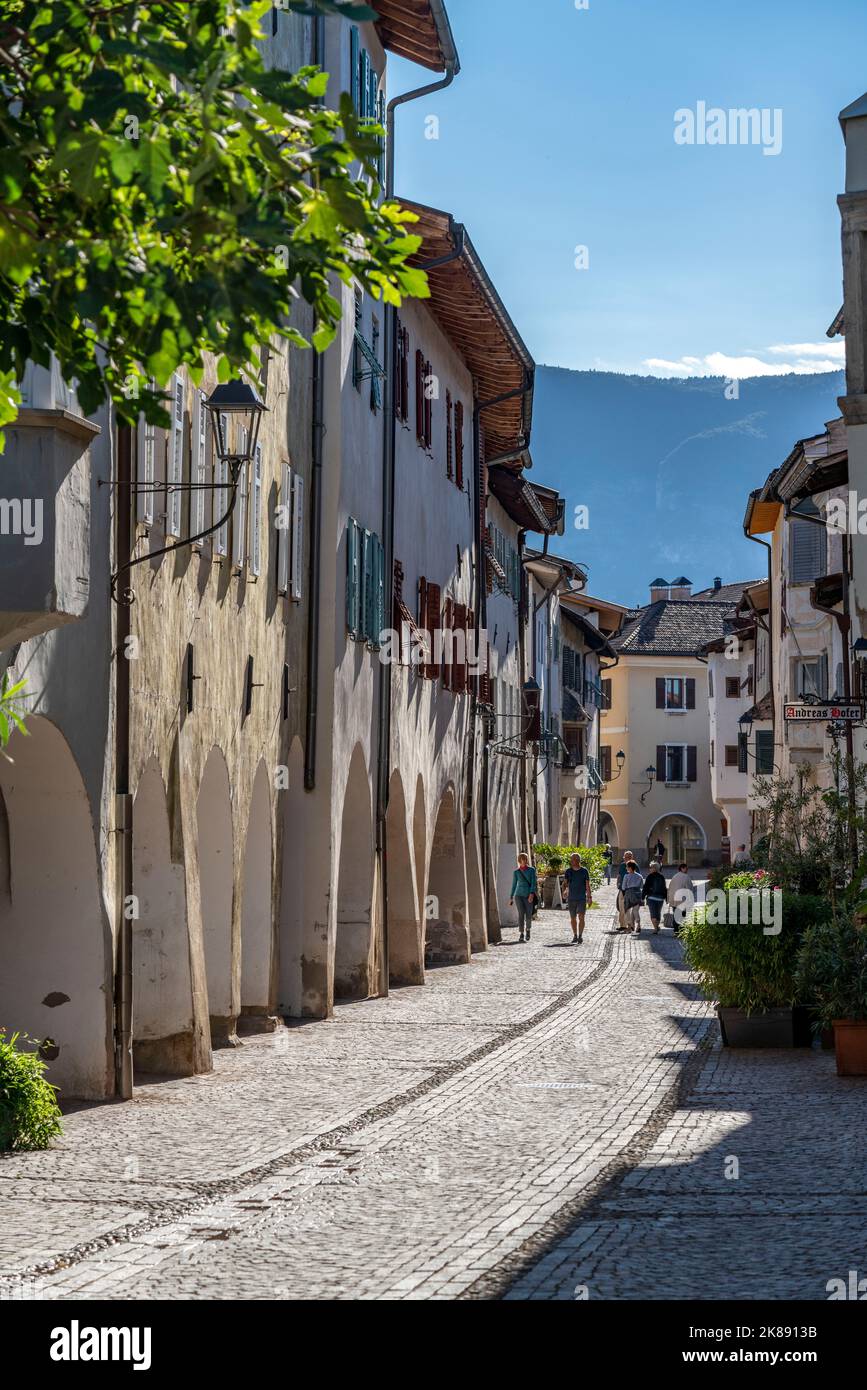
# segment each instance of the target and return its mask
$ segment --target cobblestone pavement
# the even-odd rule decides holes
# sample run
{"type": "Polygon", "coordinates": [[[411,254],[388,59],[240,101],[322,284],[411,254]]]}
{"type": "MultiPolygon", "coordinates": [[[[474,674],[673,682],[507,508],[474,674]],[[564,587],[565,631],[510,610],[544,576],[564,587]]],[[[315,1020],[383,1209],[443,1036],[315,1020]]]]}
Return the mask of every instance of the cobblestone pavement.
{"type": "Polygon", "coordinates": [[[622,1298],[823,1297],[827,1279],[867,1266],[864,1236],[866,1082],[838,1080],[828,1054],[726,1053],[717,1046],[712,1013],[690,983],[673,935],[626,937],[613,933],[610,890],[602,890],[602,909],[588,914],[587,942],[572,948],[566,913],[542,913],[529,945],[507,944],[474,957],[471,966],[432,970],[426,987],[340,1008],[333,1021],[294,1027],[217,1055],[213,1075],[141,1086],[133,1103],[81,1108],[67,1117],[64,1138],[47,1154],[6,1155],[0,1162],[0,1295],[51,1298],[440,1298],[622,1298]]]}

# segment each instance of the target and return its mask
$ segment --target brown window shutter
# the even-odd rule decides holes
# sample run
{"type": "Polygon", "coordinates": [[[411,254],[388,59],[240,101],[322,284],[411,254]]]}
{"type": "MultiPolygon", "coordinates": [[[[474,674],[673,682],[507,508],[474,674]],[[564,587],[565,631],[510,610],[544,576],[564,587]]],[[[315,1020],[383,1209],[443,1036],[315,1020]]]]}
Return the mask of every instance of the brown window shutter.
{"type": "Polygon", "coordinates": [[[432,447],[432,400],[426,389],[432,375],[432,364],[428,360],[424,366],[424,441],[427,448],[432,447]]]}
{"type": "Polygon", "coordinates": [[[602,746],[600,749],[600,770],[603,781],[608,782],[611,780],[611,746],[602,746]]]}
{"type": "Polygon", "coordinates": [[[425,372],[424,356],[421,350],[417,350],[415,361],[416,391],[416,432],[418,440],[423,443],[425,438],[425,419],[426,409],[424,380],[425,372]]]}
{"type": "Polygon", "coordinates": [[[665,678],[656,678],[656,708],[661,709],[665,708],[665,678]]]}
{"type": "Polygon", "coordinates": [[[666,745],[658,745],[656,753],[657,781],[661,783],[665,781],[666,775],[666,745]]]}
{"type": "Polygon", "coordinates": [[[687,746],[687,782],[693,782],[697,781],[697,748],[694,746],[687,746]]]}
{"type": "Polygon", "coordinates": [[[455,692],[461,694],[466,692],[467,684],[467,661],[466,648],[467,626],[467,609],[465,605],[455,604],[453,608],[453,620],[456,645],[463,645],[464,651],[455,658],[453,688],[455,692]]]}
{"type": "Polygon", "coordinates": [[[454,427],[455,433],[455,483],[462,491],[464,484],[464,408],[462,402],[456,402],[454,411],[455,419],[454,427]]]}
{"type": "Polygon", "coordinates": [[[428,679],[436,680],[440,673],[435,657],[436,632],[441,629],[442,619],[442,609],[441,586],[427,582],[427,607],[425,627],[429,635],[430,647],[430,660],[425,666],[425,674],[428,679]]]}
{"type": "Polygon", "coordinates": [[[451,598],[447,596],[444,607],[444,627],[445,635],[442,663],[442,673],[443,685],[445,689],[456,689],[454,682],[455,670],[453,663],[453,647],[449,646],[451,636],[456,625],[455,614],[455,606],[451,598]]]}
{"type": "Polygon", "coordinates": [[[686,709],[695,709],[696,689],[696,683],[694,678],[686,678],[686,709]]]}
{"type": "Polygon", "coordinates": [[[447,422],[446,455],[447,478],[451,479],[453,475],[453,408],[451,394],[447,391],[446,400],[447,422]]]}
{"type": "MultiPolygon", "coordinates": [[[[425,643],[429,640],[427,633],[427,578],[421,577],[418,584],[418,597],[417,616],[418,626],[422,633],[425,643]]],[[[420,674],[426,674],[426,664],[416,667],[420,674]]]]}

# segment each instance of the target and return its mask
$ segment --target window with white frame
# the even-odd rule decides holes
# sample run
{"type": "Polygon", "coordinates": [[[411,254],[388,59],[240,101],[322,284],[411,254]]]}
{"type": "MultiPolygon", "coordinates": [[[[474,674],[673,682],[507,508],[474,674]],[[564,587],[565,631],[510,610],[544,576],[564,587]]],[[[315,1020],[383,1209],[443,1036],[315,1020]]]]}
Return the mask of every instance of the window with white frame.
{"type": "MultiPolygon", "coordinates": [[[[214,464],[215,480],[215,490],[213,496],[213,503],[215,519],[225,517],[229,504],[229,476],[227,460],[217,457],[214,464]]],[[[214,554],[223,558],[227,555],[228,541],[228,522],[224,520],[215,533],[214,542],[214,554]]],[[[228,446],[229,427],[229,416],[221,412],[221,433],[228,446]]]]}
{"type": "MultiPolygon", "coordinates": [[[[137,482],[139,490],[137,494],[137,518],[140,523],[148,526],[153,524],[154,518],[153,488],[155,481],[156,426],[146,421],[144,415],[140,415],[137,428],[137,482]]],[[[156,384],[152,379],[149,383],[152,390],[156,384]]]]}
{"type": "Polygon", "coordinates": [[[294,601],[300,601],[303,589],[303,527],[304,505],[304,479],[295,471],[292,482],[292,546],[291,569],[291,595],[294,601]]]}
{"type": "Polygon", "coordinates": [[[291,533],[292,515],[292,468],[288,461],[283,462],[279,501],[275,514],[275,527],[277,531],[277,590],[282,595],[288,595],[290,576],[291,533]]]}
{"type": "Polygon", "coordinates": [[[791,699],[803,700],[814,698],[821,700],[828,699],[828,659],[826,653],[809,657],[796,658],[792,664],[791,699]]]}
{"type": "Polygon", "coordinates": [[[182,508],[184,400],[184,381],[179,373],[173,378],[172,393],[172,413],[171,428],[168,446],[168,464],[166,484],[166,536],[178,538],[181,534],[182,508]]]}
{"type": "Polygon", "coordinates": [[[687,744],[668,744],[665,751],[665,782],[679,783],[687,780],[687,744]]]}
{"type": "Polygon", "coordinates": [[[686,709],[686,691],[684,677],[665,677],[665,709],[679,711],[686,709]]]}
{"type": "Polygon", "coordinates": [[[253,576],[258,576],[261,571],[261,529],[262,507],[262,446],[257,444],[253,461],[252,474],[252,488],[250,526],[250,571],[253,576]]]}
{"type": "MultiPolygon", "coordinates": [[[[243,567],[246,560],[249,466],[246,461],[241,466],[238,480],[236,500],[232,520],[232,564],[239,568],[243,567]]],[[[247,432],[244,428],[241,433],[241,452],[245,454],[247,447],[247,432]]]]}
{"type": "MultiPolygon", "coordinates": [[[[194,485],[190,495],[190,535],[196,536],[206,529],[207,468],[208,462],[208,416],[205,404],[206,397],[203,391],[197,390],[194,396],[192,434],[192,449],[191,480],[194,485]]],[[[198,541],[196,546],[201,546],[202,542],[198,541]]]]}

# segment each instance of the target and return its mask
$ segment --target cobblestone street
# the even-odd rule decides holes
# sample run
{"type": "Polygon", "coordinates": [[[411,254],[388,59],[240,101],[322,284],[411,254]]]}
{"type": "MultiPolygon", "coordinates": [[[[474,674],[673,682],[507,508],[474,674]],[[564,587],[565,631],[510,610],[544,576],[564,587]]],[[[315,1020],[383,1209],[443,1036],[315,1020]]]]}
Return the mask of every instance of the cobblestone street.
{"type": "Polygon", "coordinates": [[[714,1014],[691,986],[673,935],[626,937],[613,933],[612,890],[604,889],[601,909],[588,914],[587,942],[572,948],[566,912],[543,913],[527,946],[508,940],[466,966],[431,971],[427,988],[398,990],[388,999],[341,1007],[332,1022],[295,1027],[217,1054],[213,1075],[142,1086],[132,1103],[83,1107],[67,1116],[65,1136],[47,1153],[5,1155],[0,1163],[0,1268],[6,1296],[103,1299],[460,1298],[610,1299],[825,1298],[827,1280],[867,1266],[866,1081],[837,1079],[832,1053],[728,1053],[719,1048],[714,1014]]]}

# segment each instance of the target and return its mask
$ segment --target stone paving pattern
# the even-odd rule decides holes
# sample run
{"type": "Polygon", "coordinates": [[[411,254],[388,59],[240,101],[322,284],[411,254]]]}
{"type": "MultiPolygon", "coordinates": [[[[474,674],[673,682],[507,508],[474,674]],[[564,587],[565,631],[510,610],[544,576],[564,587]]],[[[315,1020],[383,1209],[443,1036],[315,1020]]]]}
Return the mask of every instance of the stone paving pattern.
{"type": "Polygon", "coordinates": [[[113,1299],[326,1299],[825,1298],[826,1280],[867,1268],[866,1081],[837,1079],[831,1053],[734,1052],[720,1049],[712,1010],[689,981],[678,942],[669,932],[637,939],[613,933],[612,891],[604,888],[582,947],[572,947],[566,913],[542,913],[528,946],[508,940],[464,966],[431,970],[425,989],[398,989],[388,999],[340,1007],[332,1021],[296,1026],[218,1054],[213,1075],[143,1085],[132,1103],[83,1107],[68,1115],[63,1139],[49,1153],[0,1156],[0,1296],[113,1299]]]}

